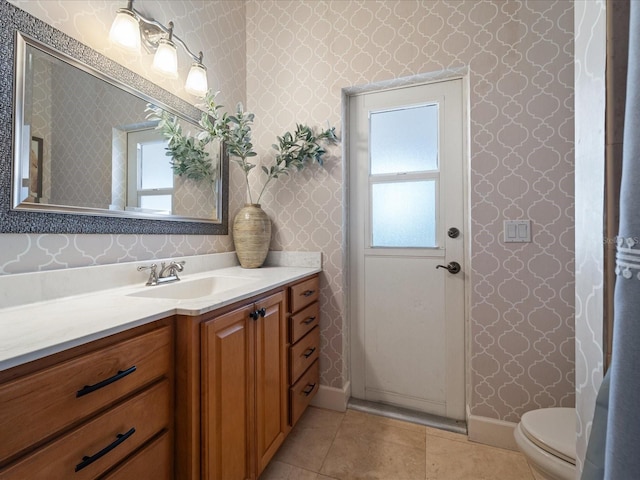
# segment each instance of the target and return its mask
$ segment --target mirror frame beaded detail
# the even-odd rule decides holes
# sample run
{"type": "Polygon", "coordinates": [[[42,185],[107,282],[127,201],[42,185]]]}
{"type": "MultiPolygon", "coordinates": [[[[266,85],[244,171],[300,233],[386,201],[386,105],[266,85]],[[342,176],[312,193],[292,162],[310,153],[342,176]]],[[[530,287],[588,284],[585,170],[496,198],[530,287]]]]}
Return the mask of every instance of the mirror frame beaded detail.
{"type": "Polygon", "coordinates": [[[0,37],[3,51],[0,57],[0,98],[4,99],[0,108],[0,210],[0,231],[4,233],[82,233],[105,234],[171,234],[228,235],[228,159],[224,159],[221,166],[222,182],[222,206],[221,211],[222,223],[184,222],[150,219],[109,217],[87,215],[12,211],[11,206],[11,169],[13,154],[12,136],[13,90],[15,75],[14,67],[16,32],[19,31],[113,78],[117,78],[147,98],[156,99],[161,103],[188,117],[199,118],[200,114],[198,109],[142,77],[20,9],[3,0],[0,3],[0,37]]]}

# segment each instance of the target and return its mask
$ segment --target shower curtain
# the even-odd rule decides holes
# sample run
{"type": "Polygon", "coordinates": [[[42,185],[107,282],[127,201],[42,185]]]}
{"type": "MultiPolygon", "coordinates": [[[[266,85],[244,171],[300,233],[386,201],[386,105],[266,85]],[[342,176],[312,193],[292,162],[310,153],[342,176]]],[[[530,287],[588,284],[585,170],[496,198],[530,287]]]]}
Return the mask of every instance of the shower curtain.
{"type": "Polygon", "coordinates": [[[630,1],[629,54],[627,82],[623,152],[622,179],[620,197],[620,221],[617,244],[616,267],[617,280],[615,287],[614,307],[615,313],[612,364],[599,394],[582,480],[620,480],[640,478],[640,452],[638,447],[640,435],[640,416],[637,411],[640,404],[640,1],[630,1]],[[608,395],[608,412],[605,406],[608,395]]]}
{"type": "Polygon", "coordinates": [[[582,480],[622,480],[640,478],[640,451],[638,447],[640,435],[640,416],[637,411],[640,406],[640,1],[630,1],[629,48],[624,131],[622,177],[620,196],[620,220],[617,243],[616,266],[616,279],[614,302],[614,325],[612,362],[598,395],[592,428],[582,474],[582,480]]]}
{"type": "Polygon", "coordinates": [[[605,480],[614,480],[640,478],[640,457],[638,445],[640,434],[640,416],[637,411],[640,404],[640,1],[630,1],[629,48],[623,153],[622,180],[620,198],[620,224],[618,236],[616,271],[617,276],[614,301],[615,316],[614,323],[613,353],[611,369],[609,407],[607,425],[605,460],[605,480]]]}

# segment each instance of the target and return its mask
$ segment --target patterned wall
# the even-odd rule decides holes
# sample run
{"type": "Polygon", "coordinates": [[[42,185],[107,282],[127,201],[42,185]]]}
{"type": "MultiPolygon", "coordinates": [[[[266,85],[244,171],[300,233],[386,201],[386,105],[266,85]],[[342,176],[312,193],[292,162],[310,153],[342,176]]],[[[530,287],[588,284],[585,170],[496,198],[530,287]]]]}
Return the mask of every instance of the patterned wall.
{"type": "MultiPolygon", "coordinates": [[[[311,1],[249,0],[247,4],[247,107],[256,114],[255,138],[262,157],[269,158],[265,147],[296,122],[340,125],[342,117],[341,91],[346,88],[437,71],[468,67],[470,83],[471,241],[471,413],[516,422],[524,411],[539,407],[574,404],[573,168],[573,3],[565,1],[311,1]],[[501,240],[503,219],[532,219],[533,243],[505,245],[501,240]]],[[[274,249],[323,250],[322,327],[321,383],[340,388],[346,380],[347,330],[344,300],[343,241],[343,159],[338,148],[324,169],[317,169],[285,180],[269,190],[262,203],[275,222],[274,249]]]]}
{"type": "MultiPolygon", "coordinates": [[[[233,249],[231,236],[166,235],[54,235],[0,234],[0,274],[4,274],[167,257],[229,251],[233,249]]],[[[245,43],[245,4],[240,0],[194,0],[168,1],[136,0],[135,5],[140,12],[166,23],[171,19],[176,24],[175,32],[194,50],[203,50],[211,88],[221,89],[220,102],[232,108],[238,101],[245,101],[246,88],[245,43]]],[[[150,68],[152,56],[147,54],[139,58],[123,52],[108,42],[108,32],[116,10],[126,5],[124,0],[89,0],[85,1],[63,0],[11,0],[10,2],[130,69],[191,102],[194,98],[183,91],[183,84],[190,63],[184,55],[179,54],[180,80],[165,80],[150,68]]],[[[237,169],[232,169],[230,181],[230,213],[231,219],[244,200],[243,180],[237,169]]]]}

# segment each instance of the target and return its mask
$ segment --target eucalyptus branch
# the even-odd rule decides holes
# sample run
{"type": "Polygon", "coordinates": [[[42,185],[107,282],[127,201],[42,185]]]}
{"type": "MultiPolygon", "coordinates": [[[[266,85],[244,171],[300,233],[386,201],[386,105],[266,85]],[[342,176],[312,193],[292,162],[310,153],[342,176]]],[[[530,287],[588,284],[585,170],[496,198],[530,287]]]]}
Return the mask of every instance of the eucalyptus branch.
{"type": "Polygon", "coordinates": [[[246,160],[250,157],[254,157],[257,155],[251,142],[251,128],[254,118],[254,114],[244,112],[242,104],[238,103],[236,111],[236,115],[229,116],[227,125],[228,131],[226,142],[228,151],[230,156],[236,158],[232,159],[241,167],[245,175],[245,180],[250,203],[253,203],[251,192],[249,185],[248,174],[256,165],[246,160]]]}
{"type": "Polygon", "coordinates": [[[321,165],[323,164],[323,155],[327,152],[321,144],[332,144],[338,141],[335,131],[335,126],[316,134],[311,127],[297,123],[294,134],[287,132],[281,137],[277,137],[278,143],[271,146],[276,151],[275,164],[269,168],[263,166],[262,170],[268,176],[258,197],[258,204],[270,180],[277,178],[281,175],[289,175],[289,172],[294,168],[298,171],[302,170],[310,163],[316,162],[321,165]]]}
{"type": "MultiPolygon", "coordinates": [[[[195,137],[183,134],[177,118],[152,105],[148,108],[152,113],[149,117],[158,120],[158,128],[169,141],[166,154],[172,157],[171,164],[177,174],[186,175],[192,178],[206,174],[206,165],[212,166],[207,160],[208,155],[203,148],[216,137],[225,143],[231,160],[240,166],[244,174],[249,201],[254,203],[249,186],[249,173],[257,166],[248,159],[257,156],[251,138],[254,113],[245,112],[241,103],[237,104],[236,111],[233,115],[218,112],[223,107],[215,102],[216,93],[209,91],[204,99],[204,111],[199,124],[204,129],[195,137]]],[[[282,175],[288,175],[293,170],[300,171],[310,163],[323,164],[323,157],[326,152],[324,146],[339,142],[333,126],[316,134],[311,127],[298,123],[294,132],[286,132],[281,137],[277,137],[278,143],[271,145],[276,152],[274,165],[261,168],[266,178],[256,202],[258,204],[270,182],[282,175]]]]}

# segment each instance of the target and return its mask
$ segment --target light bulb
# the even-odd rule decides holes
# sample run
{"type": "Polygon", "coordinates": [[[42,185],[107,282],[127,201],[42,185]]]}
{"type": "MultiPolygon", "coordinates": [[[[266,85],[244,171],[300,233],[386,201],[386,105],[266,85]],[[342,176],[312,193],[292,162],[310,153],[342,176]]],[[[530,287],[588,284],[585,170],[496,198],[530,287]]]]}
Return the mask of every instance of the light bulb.
{"type": "Polygon", "coordinates": [[[177,78],[178,74],[177,61],[177,52],[175,44],[171,41],[163,37],[159,42],[152,64],[153,68],[165,75],[172,78],[177,78]]]}
{"type": "Polygon", "coordinates": [[[200,63],[193,63],[189,72],[185,85],[185,90],[192,95],[199,97],[204,97],[208,89],[208,84],[206,71],[206,67],[200,63]]]}
{"type": "Polygon", "coordinates": [[[111,41],[125,48],[140,53],[140,31],[138,22],[133,12],[127,9],[119,9],[109,32],[109,37],[111,41]]]}

